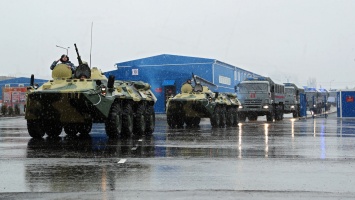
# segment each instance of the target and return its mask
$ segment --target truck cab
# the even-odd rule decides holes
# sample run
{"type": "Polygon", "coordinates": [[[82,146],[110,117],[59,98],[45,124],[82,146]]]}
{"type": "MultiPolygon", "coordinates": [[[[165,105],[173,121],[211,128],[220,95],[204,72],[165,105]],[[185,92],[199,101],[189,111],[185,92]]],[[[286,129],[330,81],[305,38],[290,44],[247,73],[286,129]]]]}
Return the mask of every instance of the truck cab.
{"type": "Polygon", "coordinates": [[[300,87],[299,87],[293,83],[284,83],[285,87],[285,96],[284,113],[291,113],[293,114],[293,118],[296,118],[300,116],[300,94],[304,94],[304,89],[300,87]]]}
{"type": "Polygon", "coordinates": [[[268,77],[260,77],[256,78],[248,78],[238,84],[237,89],[238,98],[242,104],[239,108],[239,121],[245,121],[248,116],[249,121],[253,121],[257,120],[258,116],[262,116],[266,115],[268,121],[279,120],[283,119],[285,97],[284,84],[278,84],[273,81],[268,77]]]}

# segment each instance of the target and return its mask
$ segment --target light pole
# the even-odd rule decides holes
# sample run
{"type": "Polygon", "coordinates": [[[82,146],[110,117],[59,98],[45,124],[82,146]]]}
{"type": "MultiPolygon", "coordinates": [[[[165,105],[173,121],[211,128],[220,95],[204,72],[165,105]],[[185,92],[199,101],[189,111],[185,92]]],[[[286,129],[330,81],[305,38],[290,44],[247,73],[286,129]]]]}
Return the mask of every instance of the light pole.
{"type": "Polygon", "coordinates": [[[335,80],[331,80],[330,83],[330,91],[331,89],[331,83],[335,80]]]}
{"type": "Polygon", "coordinates": [[[67,47],[67,48],[57,45],[56,46],[56,47],[61,48],[66,50],[67,54],[65,55],[68,55],[68,49],[71,47],[67,47]]]}

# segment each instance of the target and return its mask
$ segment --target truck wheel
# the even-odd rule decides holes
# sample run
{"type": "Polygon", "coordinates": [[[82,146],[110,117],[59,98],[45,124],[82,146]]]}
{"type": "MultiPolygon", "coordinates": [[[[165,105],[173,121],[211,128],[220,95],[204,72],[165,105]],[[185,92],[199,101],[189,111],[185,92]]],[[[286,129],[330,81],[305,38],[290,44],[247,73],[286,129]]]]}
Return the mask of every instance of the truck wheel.
{"type": "Polygon", "coordinates": [[[239,121],[244,122],[246,121],[246,114],[244,113],[239,113],[238,116],[239,121]]]}
{"type": "Polygon", "coordinates": [[[60,122],[52,121],[48,121],[44,123],[46,124],[45,126],[45,130],[46,134],[50,137],[57,137],[61,134],[63,127],[61,123],[60,122]]]}
{"type": "Polygon", "coordinates": [[[219,106],[216,106],[213,113],[211,119],[210,117],[210,122],[212,127],[215,128],[219,127],[220,123],[220,118],[221,120],[220,114],[221,116],[221,111],[219,106]]]}
{"type": "Polygon", "coordinates": [[[268,112],[270,113],[267,113],[266,117],[268,122],[273,122],[274,118],[274,113],[272,112],[268,112]]]}
{"type": "Polygon", "coordinates": [[[41,120],[27,120],[27,127],[29,134],[32,138],[42,138],[44,136],[45,132],[43,128],[43,124],[41,120]]]}
{"type": "Polygon", "coordinates": [[[145,111],[145,106],[143,104],[139,104],[141,105],[138,105],[137,110],[136,110],[133,124],[134,124],[133,130],[134,134],[141,135],[145,133],[146,128],[145,115],[144,117],[145,111]]]}
{"type": "Polygon", "coordinates": [[[116,102],[114,102],[111,107],[111,109],[107,120],[105,123],[105,128],[107,136],[113,138],[118,137],[119,134],[121,134],[122,126],[122,113],[120,104],[116,102]]]}
{"type": "Polygon", "coordinates": [[[64,126],[64,130],[67,135],[72,136],[76,135],[78,132],[78,125],[73,123],[69,124],[68,124],[64,126]]]}
{"type": "Polygon", "coordinates": [[[132,105],[130,103],[126,103],[123,107],[122,118],[122,131],[125,135],[130,136],[133,134],[133,112],[132,105]]]}
{"type": "Polygon", "coordinates": [[[293,118],[297,118],[298,117],[298,113],[299,112],[295,111],[293,113],[293,118]]]}
{"type": "Polygon", "coordinates": [[[155,114],[154,107],[152,105],[148,105],[145,113],[146,124],[146,128],[145,133],[149,135],[153,133],[155,128],[155,114]]]}

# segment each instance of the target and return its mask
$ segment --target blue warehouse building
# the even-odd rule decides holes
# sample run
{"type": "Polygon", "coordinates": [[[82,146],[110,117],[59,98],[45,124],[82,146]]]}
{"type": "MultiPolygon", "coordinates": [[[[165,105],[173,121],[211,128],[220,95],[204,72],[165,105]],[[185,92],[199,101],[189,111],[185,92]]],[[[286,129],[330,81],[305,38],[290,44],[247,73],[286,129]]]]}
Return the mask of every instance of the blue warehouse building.
{"type": "Polygon", "coordinates": [[[165,113],[165,109],[166,101],[169,96],[179,93],[182,85],[187,79],[191,79],[193,74],[197,76],[199,81],[203,84],[207,84],[212,91],[225,92],[230,92],[235,93],[235,88],[238,83],[246,78],[253,77],[260,77],[260,75],[214,59],[213,59],[163,54],[155,56],[118,63],[116,64],[117,70],[105,72],[105,76],[114,75],[116,80],[122,80],[143,81],[150,84],[154,93],[158,99],[155,106],[156,113],[165,113]]]}

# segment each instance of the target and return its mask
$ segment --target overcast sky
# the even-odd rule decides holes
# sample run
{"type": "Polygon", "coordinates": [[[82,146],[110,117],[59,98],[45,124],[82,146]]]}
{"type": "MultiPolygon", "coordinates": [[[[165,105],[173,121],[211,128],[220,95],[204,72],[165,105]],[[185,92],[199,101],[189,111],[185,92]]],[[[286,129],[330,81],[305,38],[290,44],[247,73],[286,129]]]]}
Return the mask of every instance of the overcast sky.
{"type": "Polygon", "coordinates": [[[0,0],[0,23],[1,27],[0,48],[0,75],[22,76],[29,77],[32,73],[37,78],[51,79],[50,64],[67,50],[55,46],[69,47],[69,58],[77,65],[74,43],[78,45],[82,60],[90,61],[91,26],[93,22],[92,65],[106,71],[115,69],[114,63],[162,54],[172,54],[216,59],[274,79],[280,82],[291,81],[303,86],[311,78],[317,79],[317,87],[336,88],[355,88],[355,1],[351,0],[185,0],[130,0],[116,1],[102,0],[98,1],[88,0],[63,0],[59,1],[43,0],[0,0]]]}

